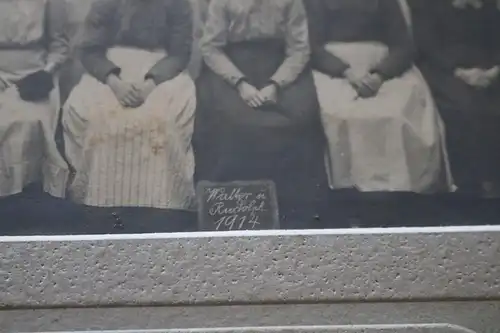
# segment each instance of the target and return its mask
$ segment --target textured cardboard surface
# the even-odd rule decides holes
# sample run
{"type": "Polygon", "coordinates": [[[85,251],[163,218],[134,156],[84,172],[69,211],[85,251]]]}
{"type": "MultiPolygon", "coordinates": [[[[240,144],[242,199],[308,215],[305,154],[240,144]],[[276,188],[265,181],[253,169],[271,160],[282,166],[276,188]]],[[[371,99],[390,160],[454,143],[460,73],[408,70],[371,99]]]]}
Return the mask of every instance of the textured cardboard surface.
{"type": "Polygon", "coordinates": [[[160,304],[268,303],[297,302],[436,299],[488,299],[500,296],[500,232],[493,231],[481,231],[479,227],[467,232],[452,228],[423,229],[426,233],[409,231],[374,233],[362,230],[342,234],[342,231],[304,234],[290,232],[286,233],[255,232],[253,236],[237,237],[230,234],[172,235],[109,237],[66,238],[58,237],[24,241],[19,238],[8,238],[8,242],[0,242],[0,275],[4,284],[0,291],[0,303],[2,307],[143,305],[160,304]]]}
{"type": "MultiPolygon", "coordinates": [[[[291,327],[255,327],[241,328],[233,327],[229,328],[199,329],[187,329],[183,330],[179,329],[169,330],[147,331],[96,331],[91,333],[197,333],[201,332],[208,333],[253,333],[257,332],[268,333],[473,333],[473,331],[465,328],[446,324],[424,324],[422,325],[375,325],[363,326],[359,325],[347,326],[313,326],[291,327]]],[[[84,333],[82,332],[73,332],[76,333],[84,333]]]]}
{"type": "MultiPolygon", "coordinates": [[[[500,288],[500,227],[476,227],[472,228],[446,228],[315,231],[276,231],[233,233],[208,233],[157,235],[115,235],[0,238],[0,276],[2,283],[0,290],[0,331],[24,332],[133,329],[191,329],[195,327],[252,327],[302,325],[371,325],[446,324],[443,332],[452,332],[457,327],[465,327],[476,332],[499,332],[498,323],[500,288]]],[[[409,328],[405,332],[441,332],[421,326],[409,328]]],[[[332,332],[359,332],[337,328],[332,332]]]]}

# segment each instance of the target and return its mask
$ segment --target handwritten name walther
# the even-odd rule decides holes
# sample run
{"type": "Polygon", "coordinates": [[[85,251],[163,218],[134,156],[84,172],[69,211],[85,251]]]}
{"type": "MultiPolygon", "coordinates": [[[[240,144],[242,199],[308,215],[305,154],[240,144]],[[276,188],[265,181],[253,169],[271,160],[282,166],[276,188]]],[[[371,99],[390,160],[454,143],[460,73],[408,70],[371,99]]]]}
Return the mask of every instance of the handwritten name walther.
{"type": "Polygon", "coordinates": [[[265,193],[259,193],[257,194],[246,192],[241,188],[236,188],[232,189],[228,192],[225,188],[212,188],[206,189],[208,197],[206,201],[208,205],[208,212],[210,216],[214,217],[216,230],[223,228],[230,230],[238,230],[247,229],[250,225],[250,229],[254,229],[260,224],[259,217],[259,213],[266,212],[266,201],[267,197],[265,193]]]}

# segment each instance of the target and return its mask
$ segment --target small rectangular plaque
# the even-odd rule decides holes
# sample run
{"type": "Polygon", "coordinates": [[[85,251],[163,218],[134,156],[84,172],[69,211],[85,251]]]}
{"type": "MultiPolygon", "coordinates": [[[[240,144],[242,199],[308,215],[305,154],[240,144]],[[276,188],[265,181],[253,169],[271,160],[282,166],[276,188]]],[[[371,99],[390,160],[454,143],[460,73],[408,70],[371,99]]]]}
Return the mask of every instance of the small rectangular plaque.
{"type": "Polygon", "coordinates": [[[207,231],[225,231],[248,230],[279,229],[279,219],[277,197],[274,183],[271,181],[241,181],[222,183],[218,183],[203,181],[198,184],[197,189],[199,224],[200,230],[207,231]]]}

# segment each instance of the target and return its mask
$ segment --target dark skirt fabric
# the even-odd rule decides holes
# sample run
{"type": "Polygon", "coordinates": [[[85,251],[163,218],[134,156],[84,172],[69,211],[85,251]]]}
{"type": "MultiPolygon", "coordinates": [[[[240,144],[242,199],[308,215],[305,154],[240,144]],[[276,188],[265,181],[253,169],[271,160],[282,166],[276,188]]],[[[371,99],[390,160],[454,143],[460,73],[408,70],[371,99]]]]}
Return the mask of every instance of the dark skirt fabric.
{"type": "Polygon", "coordinates": [[[450,73],[422,64],[420,67],[429,84],[438,108],[446,127],[448,152],[453,175],[457,186],[461,189],[474,192],[479,189],[481,182],[486,181],[500,184],[500,81],[486,89],[477,89],[468,85],[450,73]]]}
{"type": "MultiPolygon", "coordinates": [[[[305,70],[293,84],[280,91],[278,105],[254,109],[247,105],[240,96],[237,90],[208,68],[205,65],[197,82],[197,107],[193,143],[195,151],[196,169],[195,175],[196,181],[205,180],[220,182],[239,180],[273,180],[276,184],[282,228],[317,228],[327,183],[323,160],[325,143],[319,116],[319,107],[311,70],[305,70]]],[[[278,41],[266,40],[230,44],[225,50],[226,54],[248,79],[249,83],[260,89],[267,85],[268,81],[285,59],[284,45],[278,41]]]]}

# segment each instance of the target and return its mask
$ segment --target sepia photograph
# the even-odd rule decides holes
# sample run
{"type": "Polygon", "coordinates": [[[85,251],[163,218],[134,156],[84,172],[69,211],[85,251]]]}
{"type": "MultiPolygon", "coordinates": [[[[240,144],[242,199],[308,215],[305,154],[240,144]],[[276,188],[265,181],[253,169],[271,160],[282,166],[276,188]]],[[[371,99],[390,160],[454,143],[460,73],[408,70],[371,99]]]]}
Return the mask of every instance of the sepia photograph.
{"type": "Polygon", "coordinates": [[[500,0],[0,0],[0,235],[108,234],[285,229],[330,229],[429,226],[493,225],[500,219],[500,0]]]}

